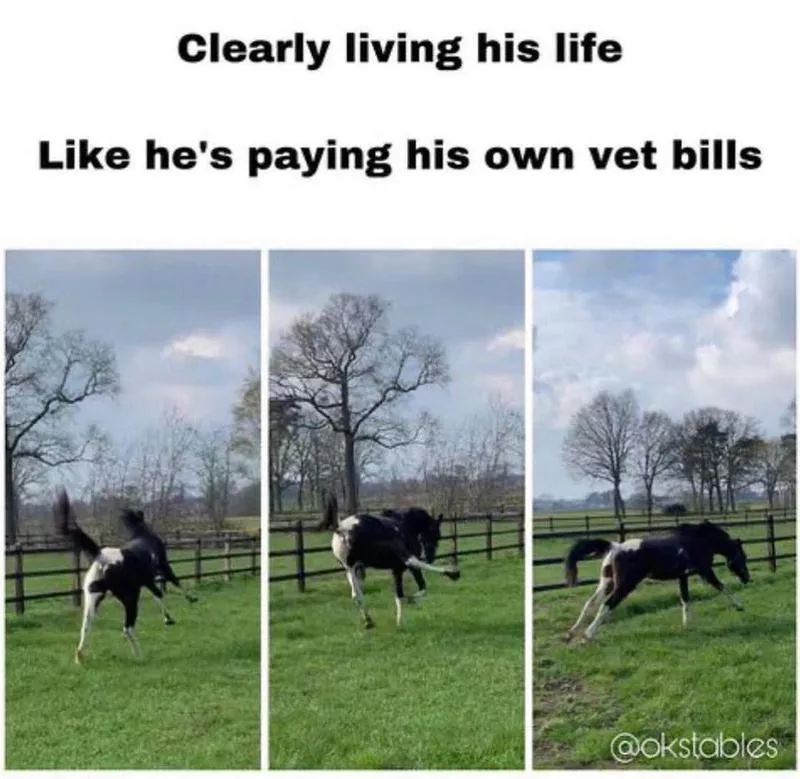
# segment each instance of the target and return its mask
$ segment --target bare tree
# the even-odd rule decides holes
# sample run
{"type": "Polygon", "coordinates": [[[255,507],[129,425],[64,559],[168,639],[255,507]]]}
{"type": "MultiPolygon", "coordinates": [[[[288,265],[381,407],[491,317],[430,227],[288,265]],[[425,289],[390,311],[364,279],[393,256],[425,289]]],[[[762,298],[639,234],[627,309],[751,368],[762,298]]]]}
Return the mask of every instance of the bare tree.
{"type": "Polygon", "coordinates": [[[232,438],[229,431],[223,427],[199,432],[196,439],[196,462],[195,469],[206,515],[210,518],[215,529],[219,531],[228,515],[231,494],[235,488],[232,462],[233,456],[232,438]]]}
{"type": "Polygon", "coordinates": [[[56,467],[91,459],[95,447],[103,439],[98,429],[91,426],[79,434],[74,429],[74,417],[78,407],[90,398],[116,395],[119,390],[119,380],[114,353],[109,345],[89,339],[82,331],[69,331],[59,334],[53,333],[50,315],[53,305],[38,294],[23,295],[11,293],[6,296],[5,374],[6,398],[5,448],[6,536],[13,539],[17,529],[15,488],[40,467],[56,467]]]}
{"type": "Polygon", "coordinates": [[[676,429],[674,424],[666,413],[657,411],[649,411],[644,413],[635,431],[632,454],[634,472],[642,481],[644,487],[647,516],[652,519],[654,485],[657,479],[667,474],[674,468],[678,452],[676,444],[676,429]]]}
{"type": "Polygon", "coordinates": [[[760,443],[758,447],[757,475],[758,483],[764,488],[769,508],[773,508],[778,485],[785,468],[786,451],[780,439],[775,438],[766,440],[760,443]]]}
{"type": "Polygon", "coordinates": [[[613,489],[615,515],[619,520],[624,516],[625,508],[620,489],[622,479],[627,473],[639,417],[639,408],[633,390],[627,390],[615,395],[606,391],[599,393],[590,403],[579,410],[571,419],[563,445],[562,456],[569,472],[578,479],[585,478],[610,482],[613,489]]]}
{"type": "Polygon", "coordinates": [[[449,378],[444,349],[440,342],[423,336],[412,327],[390,332],[388,326],[389,302],[375,295],[362,296],[343,293],[332,296],[321,312],[299,317],[282,337],[271,358],[271,398],[294,401],[309,412],[319,424],[329,427],[343,437],[346,504],[347,511],[354,512],[358,509],[357,447],[368,442],[387,449],[402,447],[416,442],[428,419],[423,416],[411,423],[398,413],[403,400],[424,386],[445,384],[449,378]]]}

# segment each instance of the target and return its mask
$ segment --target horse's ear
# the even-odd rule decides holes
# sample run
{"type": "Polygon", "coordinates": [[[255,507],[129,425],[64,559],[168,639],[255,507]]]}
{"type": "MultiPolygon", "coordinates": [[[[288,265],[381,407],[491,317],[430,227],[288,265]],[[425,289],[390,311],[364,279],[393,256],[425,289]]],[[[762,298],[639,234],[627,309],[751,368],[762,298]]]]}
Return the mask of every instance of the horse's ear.
{"type": "Polygon", "coordinates": [[[444,517],[442,513],[440,513],[437,518],[437,522],[441,524],[444,518],[444,517]]]}

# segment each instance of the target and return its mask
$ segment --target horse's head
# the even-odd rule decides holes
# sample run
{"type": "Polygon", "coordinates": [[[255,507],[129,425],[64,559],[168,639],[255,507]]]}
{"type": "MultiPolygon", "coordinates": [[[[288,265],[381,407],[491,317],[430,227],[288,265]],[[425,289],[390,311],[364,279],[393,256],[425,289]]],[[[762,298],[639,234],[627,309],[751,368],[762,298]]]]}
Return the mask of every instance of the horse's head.
{"type": "Polygon", "coordinates": [[[747,559],[742,542],[738,539],[730,539],[730,548],[726,556],[728,569],[744,584],[748,583],[750,579],[749,571],[747,565],[747,559]]]}
{"type": "Polygon", "coordinates": [[[441,514],[435,519],[428,514],[428,521],[423,524],[420,529],[420,541],[422,545],[425,558],[428,563],[433,563],[436,557],[437,550],[441,535],[441,525],[443,518],[441,514]]]}

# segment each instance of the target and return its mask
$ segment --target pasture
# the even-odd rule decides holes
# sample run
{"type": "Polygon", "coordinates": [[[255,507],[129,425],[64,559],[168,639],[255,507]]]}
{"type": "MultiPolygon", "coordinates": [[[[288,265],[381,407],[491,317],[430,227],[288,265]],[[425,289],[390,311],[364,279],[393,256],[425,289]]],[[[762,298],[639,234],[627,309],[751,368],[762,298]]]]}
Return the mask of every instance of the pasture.
{"type": "MultiPolygon", "coordinates": [[[[260,578],[240,575],[228,583],[205,583],[196,589],[201,601],[191,606],[171,589],[166,602],[178,624],[165,628],[156,601],[143,591],[137,631],[143,654],[137,661],[121,633],[122,607],[114,599],[105,600],[92,630],[85,665],[74,665],[73,656],[80,626],[80,612],[66,598],[31,602],[22,618],[6,610],[6,769],[258,769],[260,765],[260,578]]],[[[30,579],[45,591],[70,587],[71,578],[30,579]]],[[[57,568],[56,555],[40,555],[42,568],[57,568]]],[[[187,572],[176,565],[179,577],[187,572]]]]}
{"type": "MultiPolygon", "coordinates": [[[[667,739],[719,737],[776,739],[779,747],[774,758],[685,758],[681,755],[634,759],[627,768],[792,768],[795,764],[795,560],[779,560],[775,574],[765,562],[750,564],[751,583],[743,586],[722,566],[717,573],[744,602],[745,612],[736,612],[725,598],[694,576],[690,581],[691,602],[688,628],[682,628],[677,582],[645,582],[618,607],[589,644],[564,642],[564,631],[573,623],[594,586],[534,594],[534,767],[539,768],[625,768],[611,758],[610,745],[615,736],[626,731],[641,739],[665,735],[667,739]]],[[[547,539],[534,542],[534,558],[564,555],[572,540],[547,539]]],[[[534,568],[535,584],[563,581],[563,567],[549,566],[534,568]]],[[[764,526],[759,524],[730,531],[740,538],[764,538],[764,526]]],[[[596,578],[600,562],[592,560],[579,563],[580,578],[596,578]]],[[[750,559],[766,554],[766,546],[760,542],[745,546],[750,559]]],[[[795,541],[777,541],[777,553],[794,553],[795,541]]],[[[794,524],[776,524],[776,536],[794,535],[794,524]]]]}
{"type": "MultiPolygon", "coordinates": [[[[515,551],[501,551],[490,562],[478,554],[461,560],[462,579],[455,583],[434,574],[428,576],[428,599],[404,609],[404,627],[396,629],[394,599],[390,572],[368,570],[364,596],[377,626],[368,632],[362,628],[344,574],[309,580],[307,592],[299,594],[293,581],[270,585],[269,762],[271,769],[466,769],[523,769],[524,761],[524,609],[522,561],[515,551]]],[[[319,565],[328,566],[334,561],[330,554],[319,565]]]]}

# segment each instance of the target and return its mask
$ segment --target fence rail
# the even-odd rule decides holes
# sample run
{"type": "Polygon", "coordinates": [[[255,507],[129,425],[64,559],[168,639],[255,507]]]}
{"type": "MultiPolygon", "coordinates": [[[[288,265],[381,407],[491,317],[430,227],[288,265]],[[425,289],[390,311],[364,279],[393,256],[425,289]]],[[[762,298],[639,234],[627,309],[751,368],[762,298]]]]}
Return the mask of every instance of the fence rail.
{"type": "MultiPolygon", "coordinates": [[[[450,542],[450,552],[440,553],[438,557],[449,557],[455,564],[462,557],[479,554],[485,555],[487,560],[492,560],[494,553],[514,550],[523,558],[525,538],[524,517],[522,513],[499,515],[487,514],[465,518],[451,518],[443,521],[451,526],[451,533],[441,535],[440,542],[450,542]],[[485,539],[485,547],[461,549],[458,544],[466,539],[485,539]],[[459,526],[482,523],[482,529],[474,532],[459,532],[459,526]],[[515,527],[503,528],[495,527],[499,522],[514,523],[515,527]],[[505,540],[510,536],[514,536],[513,542],[505,540]]],[[[294,572],[269,575],[269,583],[296,581],[298,591],[305,592],[307,579],[339,574],[343,571],[340,566],[309,570],[307,563],[309,556],[325,553],[331,554],[330,544],[311,546],[306,545],[306,537],[310,531],[304,525],[302,521],[298,520],[291,526],[276,526],[269,529],[270,537],[294,534],[294,544],[293,548],[269,550],[269,560],[294,557],[295,563],[294,572]]]]}
{"type": "MultiPolygon", "coordinates": [[[[570,525],[579,526],[588,531],[599,522],[613,522],[617,519],[611,511],[601,513],[587,514],[572,513],[566,514],[545,514],[534,509],[533,523],[534,531],[545,524],[551,533],[570,525]]],[[[705,512],[689,512],[678,515],[656,512],[650,515],[643,511],[635,513],[628,512],[624,518],[625,522],[640,520],[648,527],[670,527],[684,522],[714,517],[705,512]]],[[[784,519],[796,515],[796,506],[784,506],[776,509],[761,508],[757,509],[745,509],[717,514],[721,522],[737,520],[752,524],[762,522],[768,514],[784,519]]]]}
{"type": "MultiPolygon", "coordinates": [[[[796,559],[796,552],[777,554],[776,543],[783,541],[796,541],[796,519],[787,515],[777,519],[770,513],[765,513],[759,520],[752,516],[734,521],[713,523],[724,528],[734,528],[763,526],[765,530],[765,537],[743,538],[742,545],[765,544],[766,554],[758,557],[748,557],[749,563],[768,562],[772,572],[776,572],[778,560],[796,559]],[[775,525],[792,525],[792,534],[776,535],[775,525]]],[[[674,527],[673,523],[657,525],[636,525],[630,526],[622,523],[614,527],[590,529],[586,527],[580,530],[567,530],[559,532],[533,533],[533,540],[570,540],[577,537],[614,536],[622,543],[631,532],[647,534],[674,527]]],[[[546,566],[563,565],[565,560],[563,556],[534,557],[533,563],[534,569],[546,566]]],[[[569,586],[564,581],[541,584],[536,584],[534,573],[534,593],[564,589],[569,586]]],[[[597,585],[599,579],[580,579],[577,586],[597,585]]],[[[722,561],[715,566],[725,565],[722,561]]]]}
{"type": "MultiPolygon", "coordinates": [[[[73,547],[64,547],[62,538],[60,547],[42,547],[26,548],[21,542],[6,548],[6,570],[14,570],[5,574],[6,592],[5,602],[7,606],[13,604],[16,615],[24,615],[27,602],[57,598],[69,597],[73,605],[80,608],[82,596],[81,576],[88,569],[83,565],[80,550],[73,547]],[[70,589],[46,592],[26,592],[25,581],[36,578],[62,576],[71,576],[73,585],[70,589]],[[60,553],[71,555],[72,564],[68,567],[26,571],[25,558],[60,553]],[[13,596],[7,593],[13,589],[13,596]]],[[[248,574],[257,575],[260,571],[260,538],[250,537],[225,539],[221,544],[212,544],[202,538],[171,541],[168,545],[170,551],[191,549],[194,553],[189,557],[169,557],[173,568],[192,562],[192,574],[176,575],[179,581],[193,580],[197,585],[205,578],[221,576],[228,582],[234,574],[248,574]],[[210,569],[203,564],[221,560],[221,565],[210,569]],[[246,559],[248,563],[241,565],[235,561],[246,559]]]]}

